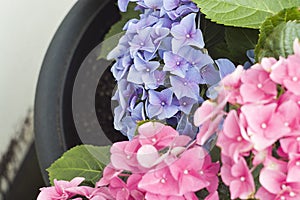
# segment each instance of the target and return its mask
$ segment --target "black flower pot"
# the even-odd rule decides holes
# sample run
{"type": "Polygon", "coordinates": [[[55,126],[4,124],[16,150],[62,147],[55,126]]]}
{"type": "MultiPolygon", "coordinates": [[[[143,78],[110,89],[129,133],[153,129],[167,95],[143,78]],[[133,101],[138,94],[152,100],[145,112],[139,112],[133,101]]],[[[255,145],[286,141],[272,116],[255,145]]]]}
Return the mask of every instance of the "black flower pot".
{"type": "Polygon", "coordinates": [[[47,168],[66,151],[75,145],[82,144],[107,145],[113,142],[127,139],[113,129],[113,120],[110,103],[111,97],[115,82],[110,72],[109,63],[105,60],[97,59],[97,55],[100,49],[99,45],[110,28],[120,17],[116,2],[111,0],[79,0],[66,17],[60,26],[51,43],[44,59],[40,73],[36,92],[35,105],[35,141],[37,154],[39,162],[45,182],[48,183],[48,176],[45,170],[47,168]],[[84,63],[92,67],[79,75],[82,66],[86,66],[84,63]],[[85,80],[89,80],[87,85],[77,79],[85,80]]]}

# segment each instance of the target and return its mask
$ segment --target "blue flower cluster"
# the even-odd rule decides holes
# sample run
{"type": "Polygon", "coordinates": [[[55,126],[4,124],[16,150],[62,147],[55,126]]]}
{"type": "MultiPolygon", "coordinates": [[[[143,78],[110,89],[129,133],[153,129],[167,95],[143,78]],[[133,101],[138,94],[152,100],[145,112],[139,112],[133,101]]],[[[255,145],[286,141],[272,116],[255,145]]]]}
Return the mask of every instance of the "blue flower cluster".
{"type": "MultiPolygon", "coordinates": [[[[193,128],[189,114],[193,108],[198,106],[204,99],[200,96],[201,89],[198,85],[205,84],[211,86],[219,82],[221,78],[235,69],[234,65],[227,59],[221,59],[214,61],[206,52],[204,48],[205,45],[201,31],[196,25],[196,17],[199,10],[197,6],[189,0],[130,0],[137,3],[136,9],[143,11],[139,19],[133,19],[129,20],[123,29],[127,32],[121,38],[116,48],[109,53],[108,59],[115,59],[115,62],[111,70],[117,82],[118,87],[116,92],[112,99],[117,101],[118,105],[114,110],[114,128],[120,131],[130,139],[134,136],[137,122],[143,120],[150,119],[167,120],[167,123],[176,126],[178,131],[195,138],[196,132],[193,128]]],[[[119,0],[118,4],[121,11],[126,11],[129,0],[119,0]]]]}

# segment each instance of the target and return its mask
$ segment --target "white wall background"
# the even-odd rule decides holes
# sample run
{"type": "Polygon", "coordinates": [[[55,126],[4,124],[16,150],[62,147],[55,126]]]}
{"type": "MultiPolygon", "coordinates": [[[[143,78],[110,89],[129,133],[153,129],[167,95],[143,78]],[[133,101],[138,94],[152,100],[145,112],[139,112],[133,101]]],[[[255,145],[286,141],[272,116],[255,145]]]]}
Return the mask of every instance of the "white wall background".
{"type": "Polygon", "coordinates": [[[0,156],[5,152],[11,139],[20,126],[29,108],[33,106],[36,84],[40,67],[48,46],[57,28],[64,17],[77,0],[0,0],[0,156]]]}

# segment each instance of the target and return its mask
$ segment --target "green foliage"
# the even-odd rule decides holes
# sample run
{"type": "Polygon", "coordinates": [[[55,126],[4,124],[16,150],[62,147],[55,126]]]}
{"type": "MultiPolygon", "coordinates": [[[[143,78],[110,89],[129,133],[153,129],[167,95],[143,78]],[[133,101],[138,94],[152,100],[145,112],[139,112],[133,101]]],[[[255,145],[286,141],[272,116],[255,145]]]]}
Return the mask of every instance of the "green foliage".
{"type": "Polygon", "coordinates": [[[258,30],[254,29],[243,28],[235,27],[230,27],[214,23],[207,19],[201,18],[201,29],[203,33],[205,43],[209,53],[214,59],[223,58],[227,58],[233,61],[237,64],[242,64],[248,60],[246,55],[246,51],[250,49],[254,49],[258,39],[258,30]]]}
{"type": "Polygon", "coordinates": [[[70,180],[76,177],[84,177],[86,183],[94,184],[101,178],[104,167],[109,163],[110,159],[110,146],[101,146],[83,145],[74,147],[65,153],[48,168],[50,182],[53,186],[53,181],[54,179],[71,181],[70,180]]]}
{"type": "Polygon", "coordinates": [[[286,56],[293,53],[293,42],[296,37],[300,38],[300,30],[299,26],[300,14],[299,8],[291,8],[289,9],[285,9],[273,16],[268,18],[263,24],[260,30],[260,37],[257,45],[255,49],[256,60],[260,60],[263,57],[270,57],[270,56],[278,58],[280,56],[286,56]]]}
{"type": "Polygon", "coordinates": [[[300,0],[192,0],[201,8],[201,12],[205,14],[208,18],[215,22],[230,26],[234,26],[241,27],[258,29],[266,18],[275,14],[281,10],[287,8],[295,7],[296,6],[300,6],[300,0]]]}
{"type": "Polygon", "coordinates": [[[225,39],[228,47],[229,53],[229,59],[236,62],[240,64],[244,64],[244,62],[248,60],[246,53],[247,50],[254,49],[256,44],[257,44],[258,38],[258,30],[245,28],[229,27],[228,26],[225,30],[225,39]]]}
{"type": "Polygon", "coordinates": [[[110,51],[117,46],[118,43],[120,38],[124,35],[123,28],[126,23],[131,19],[138,18],[140,13],[139,12],[134,10],[134,7],[137,5],[134,3],[129,3],[128,7],[127,12],[121,12],[120,15],[120,20],[113,25],[105,36],[104,40],[101,45],[101,51],[99,57],[98,55],[98,59],[104,58],[105,59],[110,51]]]}

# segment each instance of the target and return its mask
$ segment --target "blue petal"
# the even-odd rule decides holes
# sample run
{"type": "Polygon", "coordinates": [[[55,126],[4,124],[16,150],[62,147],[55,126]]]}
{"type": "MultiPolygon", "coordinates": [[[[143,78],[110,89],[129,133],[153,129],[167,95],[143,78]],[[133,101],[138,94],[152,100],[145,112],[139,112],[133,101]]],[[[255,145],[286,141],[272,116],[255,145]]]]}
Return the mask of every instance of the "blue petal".
{"type": "Polygon", "coordinates": [[[212,85],[218,83],[220,81],[220,77],[219,72],[214,68],[215,67],[211,64],[205,66],[200,69],[200,73],[203,79],[205,80],[207,84],[212,85]]]}
{"type": "Polygon", "coordinates": [[[236,68],[235,66],[230,60],[226,59],[219,59],[215,61],[219,69],[219,71],[221,79],[222,79],[227,75],[233,72],[236,68]]]}
{"type": "Polygon", "coordinates": [[[127,78],[127,81],[130,82],[137,84],[142,84],[143,82],[142,78],[139,71],[135,69],[137,68],[134,67],[134,65],[132,65],[129,70],[127,78]]]}
{"type": "Polygon", "coordinates": [[[120,11],[125,12],[126,12],[129,1],[130,0],[118,0],[118,4],[120,11]]]}

